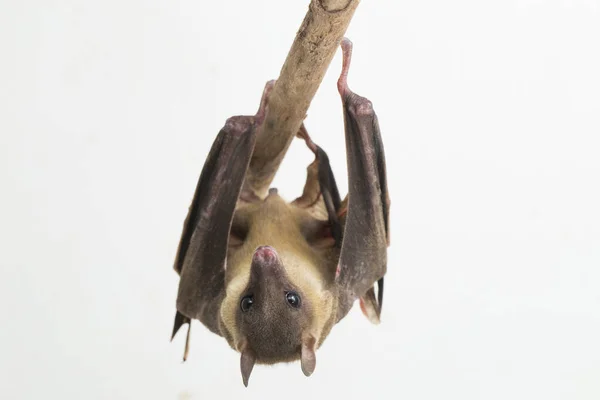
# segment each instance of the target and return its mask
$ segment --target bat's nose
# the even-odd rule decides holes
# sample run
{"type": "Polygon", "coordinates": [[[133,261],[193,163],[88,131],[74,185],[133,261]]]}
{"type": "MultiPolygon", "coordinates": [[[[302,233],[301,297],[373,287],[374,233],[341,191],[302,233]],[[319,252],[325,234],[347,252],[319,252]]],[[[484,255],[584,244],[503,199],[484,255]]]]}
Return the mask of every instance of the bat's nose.
{"type": "Polygon", "coordinates": [[[274,263],[277,259],[277,252],[273,247],[269,246],[259,246],[255,251],[253,257],[253,261],[262,264],[270,264],[274,263]]]}
{"type": "Polygon", "coordinates": [[[250,272],[250,286],[254,287],[259,292],[265,292],[281,286],[290,286],[287,281],[285,269],[277,252],[273,247],[264,245],[257,247],[253,254],[250,272]]]}

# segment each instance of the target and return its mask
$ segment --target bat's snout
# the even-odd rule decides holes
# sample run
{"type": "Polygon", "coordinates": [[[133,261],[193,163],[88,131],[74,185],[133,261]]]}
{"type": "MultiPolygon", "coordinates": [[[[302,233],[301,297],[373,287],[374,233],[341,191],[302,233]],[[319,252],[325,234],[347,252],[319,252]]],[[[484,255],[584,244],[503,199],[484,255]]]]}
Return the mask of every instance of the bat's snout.
{"type": "Polygon", "coordinates": [[[272,265],[278,261],[278,256],[276,251],[273,247],[269,246],[259,246],[255,251],[253,255],[253,263],[261,265],[272,265]]]}
{"type": "Polygon", "coordinates": [[[275,249],[270,246],[264,245],[256,248],[252,257],[251,274],[251,285],[263,286],[266,290],[266,286],[272,285],[283,279],[286,280],[286,274],[280,257],[275,249]]]}

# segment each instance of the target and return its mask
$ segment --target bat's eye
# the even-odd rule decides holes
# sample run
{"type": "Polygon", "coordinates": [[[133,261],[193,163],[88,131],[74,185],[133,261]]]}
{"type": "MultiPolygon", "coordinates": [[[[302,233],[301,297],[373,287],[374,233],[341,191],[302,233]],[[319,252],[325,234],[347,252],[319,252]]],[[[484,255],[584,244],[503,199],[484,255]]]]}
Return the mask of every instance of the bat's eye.
{"type": "Polygon", "coordinates": [[[301,304],[301,297],[295,292],[287,292],[286,295],[286,300],[290,306],[294,307],[295,308],[299,308],[301,304]]]}
{"type": "Polygon", "coordinates": [[[240,305],[241,309],[243,312],[247,312],[253,304],[253,296],[246,296],[242,298],[240,305]]]}

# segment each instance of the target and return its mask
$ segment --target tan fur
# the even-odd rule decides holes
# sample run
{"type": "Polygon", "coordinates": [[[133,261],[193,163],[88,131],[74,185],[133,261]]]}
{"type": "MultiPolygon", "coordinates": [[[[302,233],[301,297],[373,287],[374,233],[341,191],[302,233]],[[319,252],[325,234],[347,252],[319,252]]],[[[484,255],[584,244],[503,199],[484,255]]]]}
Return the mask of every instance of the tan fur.
{"type": "Polygon", "coordinates": [[[314,212],[287,202],[276,194],[271,194],[264,200],[240,206],[236,211],[236,217],[245,221],[249,227],[247,236],[241,246],[229,250],[226,268],[226,296],[222,304],[220,312],[224,334],[231,347],[239,351],[244,338],[240,337],[236,319],[240,304],[240,299],[244,290],[248,286],[253,253],[258,246],[268,245],[276,249],[291,283],[302,289],[312,305],[311,325],[302,328],[315,337],[319,346],[334,325],[336,308],[335,296],[332,292],[335,266],[338,254],[336,249],[332,247],[321,248],[310,244],[302,233],[301,227],[304,222],[314,218],[314,212]]]}

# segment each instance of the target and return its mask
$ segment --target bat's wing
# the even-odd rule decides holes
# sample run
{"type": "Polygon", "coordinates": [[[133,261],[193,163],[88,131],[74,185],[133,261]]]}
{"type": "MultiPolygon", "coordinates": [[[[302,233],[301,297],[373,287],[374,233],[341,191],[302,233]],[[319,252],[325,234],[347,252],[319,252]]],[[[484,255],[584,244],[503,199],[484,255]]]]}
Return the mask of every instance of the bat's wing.
{"type": "Polygon", "coordinates": [[[366,310],[365,314],[375,313],[378,321],[383,298],[383,277],[386,272],[389,229],[388,223],[389,201],[387,187],[385,157],[377,117],[369,100],[355,94],[348,88],[346,79],[350,61],[351,43],[345,38],[342,44],[344,54],[344,66],[338,85],[343,104],[346,142],[348,175],[348,197],[341,211],[345,220],[342,247],[336,280],[340,289],[340,300],[338,320],[347,314],[356,299],[360,298],[366,310]],[[379,288],[376,300],[374,291],[375,282],[379,288]]]}
{"type": "Polygon", "coordinates": [[[176,257],[174,268],[180,275],[174,335],[179,327],[191,319],[198,319],[214,333],[220,334],[218,321],[219,307],[224,294],[225,261],[231,224],[237,202],[244,180],[256,138],[255,117],[239,116],[230,118],[219,133],[211,149],[200,176],[192,203],[184,227],[176,257]]]}
{"type": "MultiPolygon", "coordinates": [[[[256,140],[257,128],[263,122],[267,105],[267,99],[274,82],[270,81],[265,87],[258,113],[254,116],[237,116],[229,118],[215,140],[203,167],[185,223],[175,259],[174,269],[180,276],[180,280],[177,299],[177,308],[172,337],[185,324],[190,323],[191,319],[198,319],[211,331],[220,335],[219,322],[219,309],[225,293],[225,267],[230,229],[237,202],[247,173],[256,140]]],[[[189,346],[186,342],[186,354],[189,346]]]]}

